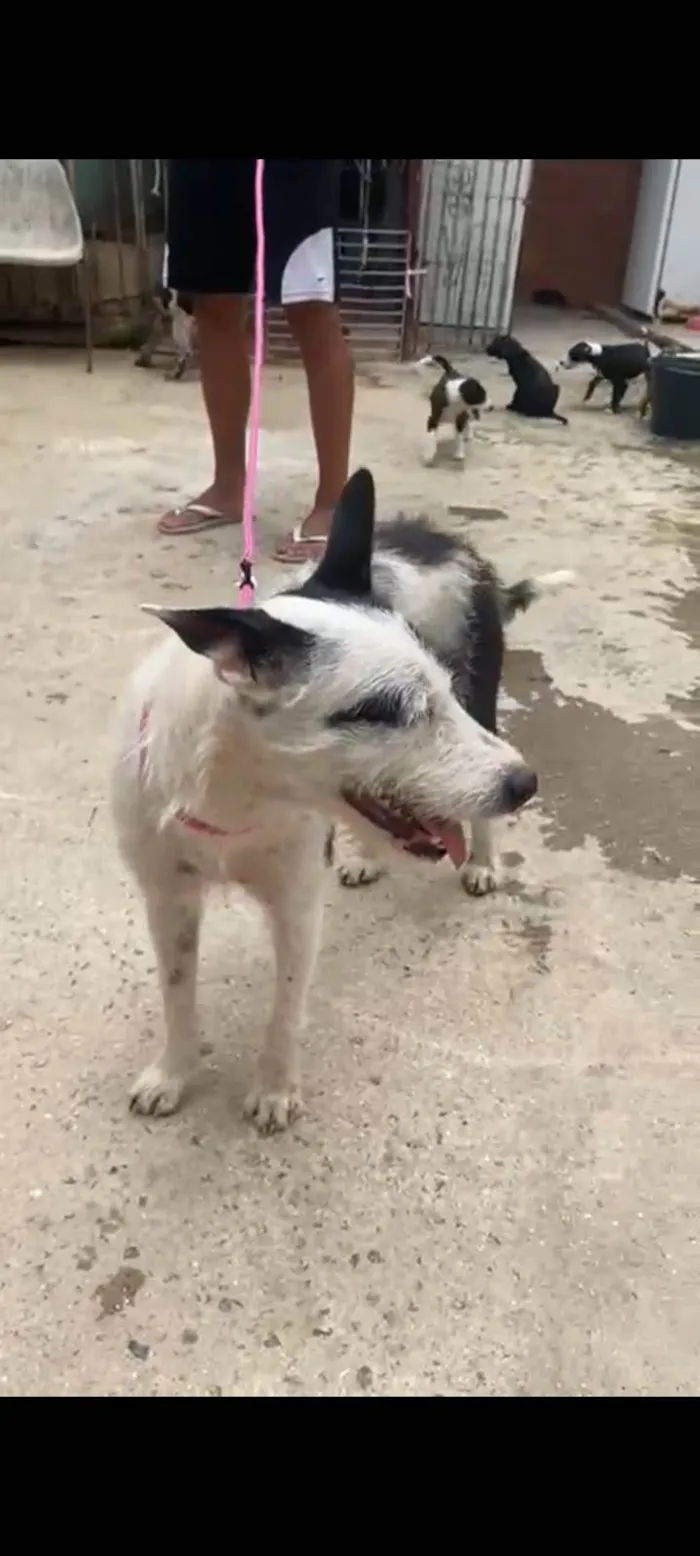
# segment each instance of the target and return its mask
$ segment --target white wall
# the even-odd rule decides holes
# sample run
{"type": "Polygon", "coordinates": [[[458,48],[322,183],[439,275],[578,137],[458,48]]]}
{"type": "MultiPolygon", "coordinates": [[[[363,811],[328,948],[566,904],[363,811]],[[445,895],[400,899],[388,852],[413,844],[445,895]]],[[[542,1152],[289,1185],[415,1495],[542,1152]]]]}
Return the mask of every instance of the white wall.
{"type": "Polygon", "coordinates": [[[419,314],[422,323],[455,328],[503,330],[509,322],[522,234],[525,204],[531,177],[532,161],[511,159],[433,159],[424,165],[419,264],[427,268],[421,291],[419,314]]]}
{"type": "Polygon", "coordinates": [[[700,159],[682,159],[669,231],[660,284],[670,298],[692,303],[700,301],[700,159]]]}

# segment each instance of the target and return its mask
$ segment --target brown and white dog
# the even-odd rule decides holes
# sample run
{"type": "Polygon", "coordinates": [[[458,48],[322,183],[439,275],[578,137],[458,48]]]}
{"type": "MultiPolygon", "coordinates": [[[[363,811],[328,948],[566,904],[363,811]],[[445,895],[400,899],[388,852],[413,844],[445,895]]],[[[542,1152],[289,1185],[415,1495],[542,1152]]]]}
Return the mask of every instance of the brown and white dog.
{"type": "Polygon", "coordinates": [[[161,282],[154,294],[154,316],[148,338],[137,354],[135,366],[151,368],[154,354],[168,334],[174,344],[176,356],[175,366],[165,376],[178,382],[195,360],[197,333],[192,299],[161,282]]]}

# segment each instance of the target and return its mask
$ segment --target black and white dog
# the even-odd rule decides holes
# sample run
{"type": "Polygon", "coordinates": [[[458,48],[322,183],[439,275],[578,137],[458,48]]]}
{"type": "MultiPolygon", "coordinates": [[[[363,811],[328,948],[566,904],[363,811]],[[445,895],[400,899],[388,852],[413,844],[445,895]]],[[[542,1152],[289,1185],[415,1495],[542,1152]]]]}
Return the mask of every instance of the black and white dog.
{"type": "MultiPolygon", "coordinates": [[[[587,405],[599,384],[606,382],[611,385],[612,394],[609,408],[614,414],[618,413],[630,383],[642,376],[649,382],[650,364],[659,350],[647,341],[626,341],[618,344],[604,345],[594,341],[580,340],[571,346],[558,366],[566,370],[585,365],[593,368],[593,375],[588,384],[582,403],[587,405]]],[[[647,398],[646,390],[640,414],[644,414],[647,398]]]]}
{"type": "Polygon", "coordinates": [[[335,513],[325,553],[309,577],[253,608],[150,609],[170,630],[133,676],[121,711],[111,800],[120,848],[143,893],[160,975],[165,1021],[165,1046],[132,1086],[132,1108],[147,1114],[173,1113],[198,1060],[195,1005],[198,940],[204,899],[214,885],[238,884],[263,906],[270,920],[276,955],[276,986],[258,1078],[247,1109],[262,1130],[285,1127],[301,1106],[297,1041],[320,941],[329,828],[338,823],[352,830],[361,847],[395,860],[399,852],[436,860],[448,855],[458,870],[471,870],[475,890],[479,871],[490,868],[490,826],[496,818],[518,811],[536,792],[537,777],[518,752],[495,732],[503,619],[534,593],[531,583],[505,591],[487,565],[453,552],[449,539],[422,528],[419,543],[406,522],[384,533],[390,547],[373,557],[375,498],[371,474],[361,469],[349,480],[335,513]],[[440,647],[439,657],[409,624],[413,618],[440,647]],[[472,826],[472,862],[466,865],[465,822],[472,826]]]}
{"type": "Polygon", "coordinates": [[[546,368],[518,341],[510,335],[497,335],[486,348],[486,356],[505,362],[515,386],[515,394],[506,409],[529,418],[551,418],[563,425],[568,425],[568,419],[557,413],[555,408],[560,394],[560,388],[546,368]]]}
{"type": "MultiPolygon", "coordinates": [[[[377,526],[372,564],[372,595],[379,606],[401,614],[451,675],[454,694],[467,713],[494,736],[497,731],[497,705],[504,655],[504,628],[543,594],[571,582],[575,575],[569,571],[555,572],[509,586],[503,583],[494,567],[467,541],[437,527],[426,518],[400,517],[377,526]]],[[[469,895],[480,896],[497,889],[499,878],[492,822],[476,816],[471,823],[470,857],[460,871],[460,884],[469,895]]],[[[339,851],[338,875],[342,884],[349,887],[369,885],[387,872],[389,861],[376,848],[358,845],[358,839],[342,828],[338,836],[339,851]]],[[[300,582],[313,576],[309,563],[299,574],[300,582]]]]}
{"type": "Polygon", "coordinates": [[[487,411],[493,408],[481,383],[475,378],[464,376],[442,355],[430,355],[421,359],[417,365],[421,368],[433,366],[441,370],[441,376],[429,393],[430,412],[427,422],[424,460],[429,466],[434,463],[437,454],[439,429],[442,425],[454,430],[454,457],[461,462],[465,456],[465,442],[470,436],[471,422],[480,420],[480,411],[487,411]]]}

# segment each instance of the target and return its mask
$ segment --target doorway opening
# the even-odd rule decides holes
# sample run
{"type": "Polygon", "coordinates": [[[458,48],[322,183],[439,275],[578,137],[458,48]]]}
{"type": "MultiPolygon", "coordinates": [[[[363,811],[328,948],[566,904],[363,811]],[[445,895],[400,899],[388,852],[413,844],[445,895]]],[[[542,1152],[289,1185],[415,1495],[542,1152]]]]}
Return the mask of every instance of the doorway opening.
{"type": "Polygon", "coordinates": [[[534,306],[542,298],[561,297],[567,308],[585,310],[599,304],[617,306],[621,303],[642,171],[642,159],[535,159],[524,222],[515,296],[518,306],[534,306]]]}

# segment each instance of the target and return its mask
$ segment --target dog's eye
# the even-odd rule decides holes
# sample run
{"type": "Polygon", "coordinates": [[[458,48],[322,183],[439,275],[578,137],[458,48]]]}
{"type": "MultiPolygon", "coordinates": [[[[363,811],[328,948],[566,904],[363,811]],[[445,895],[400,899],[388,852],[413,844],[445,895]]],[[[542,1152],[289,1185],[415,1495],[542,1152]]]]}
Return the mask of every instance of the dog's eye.
{"type": "Polygon", "coordinates": [[[337,727],[358,724],[366,724],[397,728],[406,726],[412,722],[411,707],[400,694],[389,691],[362,699],[347,709],[340,710],[330,715],[327,722],[330,727],[337,727]]]}

